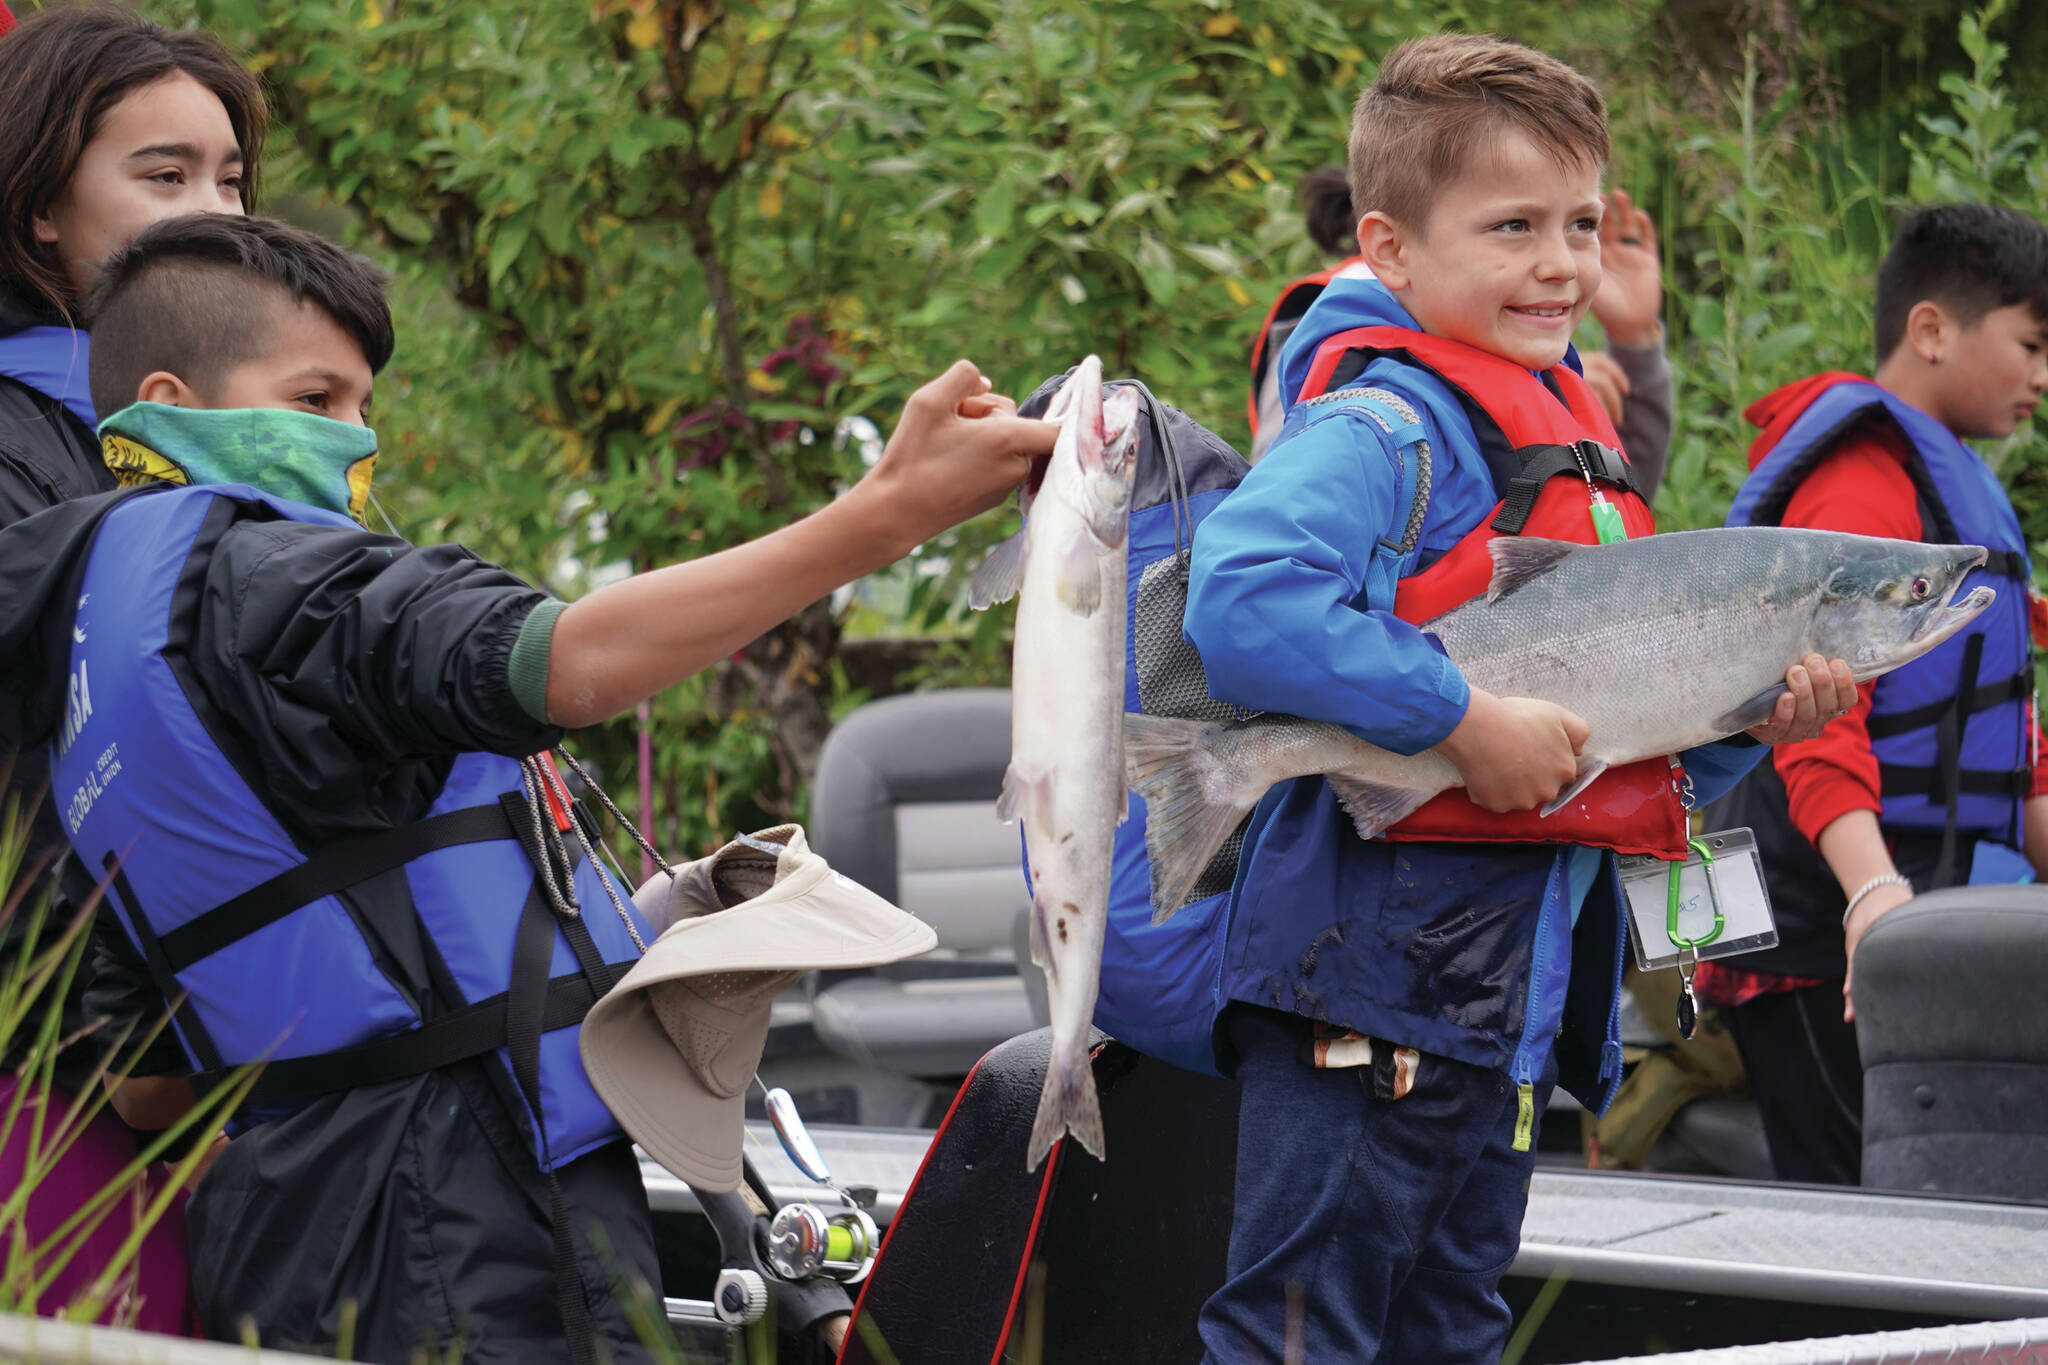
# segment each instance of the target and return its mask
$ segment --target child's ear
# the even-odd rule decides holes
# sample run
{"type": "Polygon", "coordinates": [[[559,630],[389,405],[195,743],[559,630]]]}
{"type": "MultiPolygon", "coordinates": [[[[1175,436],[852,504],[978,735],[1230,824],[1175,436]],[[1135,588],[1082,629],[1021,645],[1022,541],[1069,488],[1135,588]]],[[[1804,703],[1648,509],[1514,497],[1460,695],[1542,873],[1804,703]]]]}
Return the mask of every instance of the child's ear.
{"type": "Polygon", "coordinates": [[[177,376],[165,371],[156,371],[147,376],[138,387],[137,401],[189,408],[199,408],[205,406],[195,391],[177,376]]]}
{"type": "Polygon", "coordinates": [[[1357,226],[1357,240],[1362,258],[1375,277],[1390,290],[1398,292],[1408,286],[1411,272],[1407,251],[1409,236],[1407,229],[1383,212],[1375,210],[1363,216],[1357,226]]]}
{"type": "Polygon", "coordinates": [[[1952,314],[1936,301],[1923,299],[1915,304],[1909,312],[1904,331],[1904,340],[1925,363],[1940,364],[1947,349],[1961,329],[1952,314]]]}

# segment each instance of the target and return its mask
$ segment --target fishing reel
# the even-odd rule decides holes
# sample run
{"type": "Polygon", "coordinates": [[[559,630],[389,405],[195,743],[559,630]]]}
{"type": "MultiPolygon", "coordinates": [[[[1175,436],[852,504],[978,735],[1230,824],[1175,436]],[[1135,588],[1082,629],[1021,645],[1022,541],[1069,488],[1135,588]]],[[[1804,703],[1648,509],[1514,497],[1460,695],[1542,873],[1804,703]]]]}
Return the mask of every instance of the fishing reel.
{"type": "Polygon", "coordinates": [[[764,1254],[776,1274],[793,1282],[821,1275],[848,1285],[860,1283],[871,1271],[879,1252],[881,1236],[873,1219],[848,1191],[834,1184],[825,1160],[806,1130],[789,1092],[779,1087],[766,1092],[765,1110],[787,1156],[802,1173],[837,1195],[843,1206],[831,1209],[809,1201],[793,1201],[776,1211],[765,1236],[764,1254]]]}
{"type": "Polygon", "coordinates": [[[792,1281],[822,1274],[846,1284],[860,1283],[870,1273],[879,1249],[880,1235],[870,1214],[856,1206],[828,1211],[806,1201],[786,1205],[776,1213],[767,1235],[766,1257],[776,1273],[792,1281]]]}

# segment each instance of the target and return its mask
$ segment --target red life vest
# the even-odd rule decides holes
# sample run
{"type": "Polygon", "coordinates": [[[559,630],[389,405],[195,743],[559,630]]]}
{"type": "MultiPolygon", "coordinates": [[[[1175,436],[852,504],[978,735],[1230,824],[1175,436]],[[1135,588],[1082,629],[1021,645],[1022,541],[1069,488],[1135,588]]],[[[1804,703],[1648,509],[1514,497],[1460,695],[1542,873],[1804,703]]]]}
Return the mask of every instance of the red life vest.
{"type": "MultiPolygon", "coordinates": [[[[1320,346],[1300,395],[1302,401],[1349,384],[1372,359],[1388,355],[1433,374],[1459,396],[1499,487],[1504,469],[1510,477],[1493,514],[1427,569],[1399,580],[1393,612],[1418,626],[1484,592],[1493,576],[1487,543],[1499,534],[1520,534],[1588,544],[1597,542],[1581,458],[1586,458],[1631,539],[1655,533],[1651,510],[1635,490],[1614,429],[1599,401],[1581,377],[1563,364],[1544,373],[1556,390],[1516,363],[1464,344],[1397,327],[1373,326],[1337,333],[1320,346]]],[[[1684,856],[1688,826],[1680,791],[1682,775],[1674,760],[1660,757],[1609,770],[1560,811],[1546,818],[1534,810],[1499,815],[1477,807],[1460,788],[1445,792],[1386,832],[1389,839],[1497,843],[1576,843],[1673,859],[1684,856]]]]}
{"type": "Polygon", "coordinates": [[[1362,256],[1355,255],[1321,270],[1301,277],[1286,286],[1271,307],[1256,337],[1251,355],[1247,414],[1252,433],[1256,438],[1259,428],[1258,402],[1260,391],[1268,366],[1278,363],[1278,348],[1270,343],[1277,322],[1283,324],[1283,336],[1338,274],[1362,262],[1362,256]]]}

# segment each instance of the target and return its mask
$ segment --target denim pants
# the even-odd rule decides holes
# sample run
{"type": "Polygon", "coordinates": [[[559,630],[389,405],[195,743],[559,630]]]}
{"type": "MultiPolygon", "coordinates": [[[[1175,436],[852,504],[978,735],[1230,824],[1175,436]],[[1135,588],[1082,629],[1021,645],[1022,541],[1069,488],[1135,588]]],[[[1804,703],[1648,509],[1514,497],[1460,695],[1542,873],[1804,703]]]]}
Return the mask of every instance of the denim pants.
{"type": "MultiPolygon", "coordinates": [[[[1199,1326],[1209,1365],[1266,1365],[1287,1360],[1405,1365],[1495,1365],[1508,1337],[1512,1318],[1496,1287],[1517,1253],[1535,1154],[1512,1150],[1517,1113],[1516,1091],[1504,1073],[1424,1054],[1411,1090],[1397,1101],[1373,1098],[1370,1067],[1319,1070],[1304,1061],[1309,1022],[1293,1015],[1238,1005],[1226,1026],[1238,1056],[1241,1099],[1235,1205],[1225,1282],[1202,1309],[1199,1326]]],[[[1548,1069],[1535,1094],[1539,1116],[1552,1088],[1548,1069]]]]}

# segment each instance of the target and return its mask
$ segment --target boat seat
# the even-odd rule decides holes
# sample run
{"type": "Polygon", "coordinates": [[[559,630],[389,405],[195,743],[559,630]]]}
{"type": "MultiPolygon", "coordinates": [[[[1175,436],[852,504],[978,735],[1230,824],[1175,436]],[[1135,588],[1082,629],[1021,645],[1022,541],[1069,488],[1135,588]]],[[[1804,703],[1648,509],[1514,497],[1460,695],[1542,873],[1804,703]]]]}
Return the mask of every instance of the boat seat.
{"type": "Polygon", "coordinates": [[[1956,887],[1916,897],[1874,924],[1857,950],[1854,979],[1858,1039],[1864,1070],[1863,1184],[1869,1187],[2048,1202],[2048,1011],[2041,1008],[2042,983],[2048,980],[2048,888],[2026,885],[1956,887]]]}
{"type": "Polygon", "coordinates": [[[1012,925],[1029,900],[1022,872],[1019,830],[997,821],[994,808],[1010,753],[1010,693],[1005,689],[955,689],[887,698],[858,708],[834,727],[820,754],[808,827],[812,845],[835,869],[930,923],[940,946],[924,958],[872,971],[824,974],[813,981],[812,1020],[819,1040],[834,1053],[885,1071],[920,1077],[958,1077],[996,1045],[1035,1026],[1012,946],[1012,925]]]}

